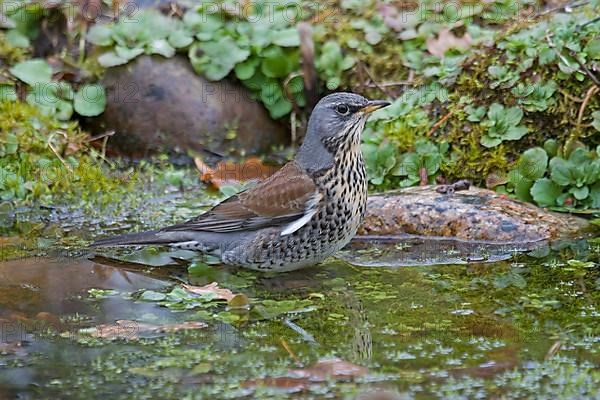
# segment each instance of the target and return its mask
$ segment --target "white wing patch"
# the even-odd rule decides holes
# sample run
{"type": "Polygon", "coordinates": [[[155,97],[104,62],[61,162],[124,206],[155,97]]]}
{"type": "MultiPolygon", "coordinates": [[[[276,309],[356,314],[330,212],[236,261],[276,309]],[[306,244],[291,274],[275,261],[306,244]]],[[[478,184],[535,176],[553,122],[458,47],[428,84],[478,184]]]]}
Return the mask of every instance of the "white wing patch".
{"type": "Polygon", "coordinates": [[[285,226],[280,235],[285,236],[294,233],[308,223],[318,210],[318,205],[322,198],[322,194],[317,191],[313,195],[306,204],[306,207],[303,216],[285,226]]]}

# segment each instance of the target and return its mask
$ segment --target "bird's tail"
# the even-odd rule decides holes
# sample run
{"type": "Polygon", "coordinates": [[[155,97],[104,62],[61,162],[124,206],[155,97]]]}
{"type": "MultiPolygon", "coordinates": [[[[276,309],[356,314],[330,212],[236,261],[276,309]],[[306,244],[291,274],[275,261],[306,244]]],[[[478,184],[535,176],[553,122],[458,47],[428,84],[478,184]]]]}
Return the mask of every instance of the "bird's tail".
{"type": "Polygon", "coordinates": [[[167,245],[182,242],[189,240],[185,232],[168,232],[157,230],[149,231],[144,232],[119,235],[98,240],[91,244],[90,247],[113,246],[142,245],[167,245]]]}

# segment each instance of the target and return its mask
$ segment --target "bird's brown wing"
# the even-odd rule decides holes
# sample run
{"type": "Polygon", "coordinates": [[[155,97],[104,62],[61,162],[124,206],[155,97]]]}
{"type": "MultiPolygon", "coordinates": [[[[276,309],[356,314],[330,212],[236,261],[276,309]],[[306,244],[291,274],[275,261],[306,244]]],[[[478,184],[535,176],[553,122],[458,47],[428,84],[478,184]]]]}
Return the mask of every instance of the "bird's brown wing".
{"type": "Polygon", "coordinates": [[[219,232],[231,232],[243,230],[253,230],[271,226],[276,226],[293,223],[309,215],[319,202],[321,197],[312,179],[300,168],[291,161],[273,175],[253,188],[232,197],[222,202],[203,214],[184,223],[164,228],[163,231],[181,231],[185,230],[219,232]]]}

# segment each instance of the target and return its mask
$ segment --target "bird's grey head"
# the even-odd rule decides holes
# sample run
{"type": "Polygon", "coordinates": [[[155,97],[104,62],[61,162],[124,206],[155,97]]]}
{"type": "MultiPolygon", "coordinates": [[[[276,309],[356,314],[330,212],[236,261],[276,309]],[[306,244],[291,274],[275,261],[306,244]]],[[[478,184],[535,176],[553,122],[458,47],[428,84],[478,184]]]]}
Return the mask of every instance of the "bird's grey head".
{"type": "Polygon", "coordinates": [[[338,150],[347,149],[349,144],[354,144],[358,146],[365,123],[370,113],[389,104],[385,101],[371,101],[357,94],[340,92],[331,94],[321,99],[314,109],[310,117],[304,141],[297,155],[296,160],[299,164],[308,170],[318,170],[329,167],[334,161],[335,155],[338,150]]]}

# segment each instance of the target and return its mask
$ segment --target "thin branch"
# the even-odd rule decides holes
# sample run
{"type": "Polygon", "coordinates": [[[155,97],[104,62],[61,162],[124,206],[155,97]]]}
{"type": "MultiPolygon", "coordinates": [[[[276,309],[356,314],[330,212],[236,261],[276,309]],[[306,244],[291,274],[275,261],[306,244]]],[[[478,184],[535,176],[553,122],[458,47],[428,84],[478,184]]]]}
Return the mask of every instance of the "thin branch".
{"type": "Polygon", "coordinates": [[[569,13],[571,13],[574,8],[577,8],[585,5],[589,3],[589,0],[585,1],[583,1],[575,2],[560,6],[552,8],[538,14],[537,16],[545,16],[552,13],[563,11],[569,13]]]}
{"type": "Polygon", "coordinates": [[[428,132],[426,136],[429,137],[454,114],[454,110],[451,110],[432,126],[432,127],[428,132]]]}
{"type": "Polygon", "coordinates": [[[571,51],[570,54],[576,61],[579,65],[582,70],[590,77],[596,86],[600,87],[600,82],[598,79],[586,66],[577,56],[577,52],[571,51]]]}
{"type": "MultiPolygon", "coordinates": [[[[386,90],[386,88],[380,85],[373,77],[367,67],[363,62],[359,62],[362,68],[370,80],[375,86],[377,88],[387,95],[388,97],[392,97],[390,93],[386,90]]],[[[367,86],[369,85],[368,83],[367,86]]]]}
{"type": "Polygon", "coordinates": [[[581,128],[581,124],[583,117],[584,112],[587,105],[594,94],[600,90],[599,86],[591,86],[589,90],[587,92],[583,102],[579,110],[578,115],[576,127],[579,129],[581,128]]]}

